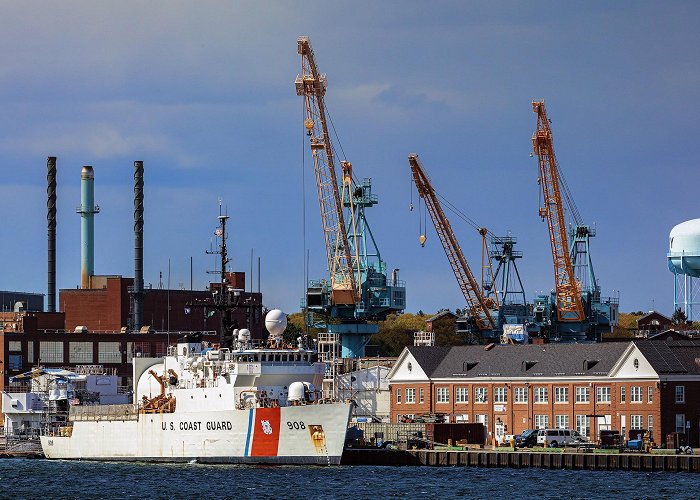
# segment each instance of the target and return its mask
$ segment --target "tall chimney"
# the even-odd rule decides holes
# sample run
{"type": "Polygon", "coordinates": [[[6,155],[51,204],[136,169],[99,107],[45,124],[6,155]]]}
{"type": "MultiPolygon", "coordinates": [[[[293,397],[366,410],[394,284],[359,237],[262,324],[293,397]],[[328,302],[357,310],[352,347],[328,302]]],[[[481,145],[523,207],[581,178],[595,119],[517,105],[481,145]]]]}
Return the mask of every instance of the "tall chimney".
{"type": "Polygon", "coordinates": [[[94,204],[94,172],[92,166],[83,166],[81,173],[81,204],[75,211],[81,215],[81,286],[83,289],[90,288],[91,284],[91,278],[94,274],[94,214],[99,213],[99,206],[94,204]]]}
{"type": "Polygon", "coordinates": [[[48,234],[48,254],[47,297],[48,301],[47,308],[48,312],[56,312],[56,202],[57,198],[56,191],[56,157],[50,156],[47,160],[47,212],[48,234]]]}
{"type": "Polygon", "coordinates": [[[144,172],[143,161],[135,161],[134,164],[134,264],[134,290],[133,294],[134,308],[133,307],[134,315],[133,319],[134,327],[134,331],[139,331],[143,325],[143,299],[144,295],[143,268],[143,244],[144,206],[143,208],[144,196],[143,188],[144,184],[144,172]]]}

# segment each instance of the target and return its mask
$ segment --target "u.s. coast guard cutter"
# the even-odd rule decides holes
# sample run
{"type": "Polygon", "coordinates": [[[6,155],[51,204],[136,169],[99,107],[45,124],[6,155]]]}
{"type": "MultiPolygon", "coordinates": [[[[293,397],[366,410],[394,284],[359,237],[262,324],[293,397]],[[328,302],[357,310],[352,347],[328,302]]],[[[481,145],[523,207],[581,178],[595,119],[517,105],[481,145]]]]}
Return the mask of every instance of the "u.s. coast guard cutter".
{"type": "Polygon", "coordinates": [[[190,461],[222,463],[339,464],[341,457],[352,403],[323,399],[315,388],[321,386],[326,364],[318,362],[316,351],[299,339],[297,347],[283,346],[280,337],[286,326],[286,318],[281,311],[273,310],[265,318],[271,336],[265,345],[254,345],[247,329],[240,330],[230,349],[216,345],[206,346],[197,335],[190,335],[171,348],[166,358],[133,358],[134,404],[123,405],[70,406],[66,421],[49,424],[40,440],[47,459],[64,459],[166,461],[190,461]]]}

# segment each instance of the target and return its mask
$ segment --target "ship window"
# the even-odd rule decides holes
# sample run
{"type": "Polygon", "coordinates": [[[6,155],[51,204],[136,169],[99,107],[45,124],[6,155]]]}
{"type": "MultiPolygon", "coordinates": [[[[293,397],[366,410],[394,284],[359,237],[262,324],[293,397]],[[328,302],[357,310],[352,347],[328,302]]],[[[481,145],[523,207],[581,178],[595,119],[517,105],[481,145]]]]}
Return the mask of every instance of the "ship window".
{"type": "Polygon", "coordinates": [[[281,357],[279,354],[276,354],[275,357],[275,361],[278,362],[280,361],[281,357]]]}

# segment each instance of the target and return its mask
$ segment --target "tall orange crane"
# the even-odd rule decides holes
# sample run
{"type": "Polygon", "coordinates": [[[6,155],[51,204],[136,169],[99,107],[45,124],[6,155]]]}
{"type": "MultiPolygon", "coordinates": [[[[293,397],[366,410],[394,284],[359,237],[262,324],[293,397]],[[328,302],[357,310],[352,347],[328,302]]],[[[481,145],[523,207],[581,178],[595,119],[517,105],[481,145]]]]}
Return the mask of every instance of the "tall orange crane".
{"type": "MultiPolygon", "coordinates": [[[[306,117],[304,123],[310,141],[327,258],[331,285],[331,299],[334,304],[356,304],[358,297],[357,279],[355,275],[358,265],[358,259],[353,257],[344,219],[343,206],[336,176],[333,148],[327,125],[324,97],[327,86],[326,74],[320,74],[308,37],[299,37],[298,42],[298,52],[301,56],[302,64],[302,74],[295,80],[296,94],[304,97],[306,117]]],[[[342,162],[344,186],[346,179],[351,178],[351,166],[349,162],[342,162]]]]}
{"type": "Polygon", "coordinates": [[[555,275],[555,287],[557,318],[559,322],[583,322],[585,318],[583,302],[580,287],[575,277],[568,241],[558,168],[553,146],[553,138],[549,120],[546,113],[544,101],[532,101],[533,110],[537,117],[537,127],[532,139],[533,147],[533,153],[538,156],[539,174],[539,181],[542,190],[544,205],[539,211],[540,217],[547,220],[555,275]]]}
{"type": "Polygon", "coordinates": [[[416,187],[419,194],[425,203],[450,264],[466,301],[467,309],[467,316],[471,316],[474,320],[478,329],[482,331],[495,329],[496,325],[492,316],[493,301],[485,296],[479,284],[475,278],[468,264],[455,235],[438,199],[434,189],[419,160],[417,154],[410,154],[408,158],[416,187]]]}

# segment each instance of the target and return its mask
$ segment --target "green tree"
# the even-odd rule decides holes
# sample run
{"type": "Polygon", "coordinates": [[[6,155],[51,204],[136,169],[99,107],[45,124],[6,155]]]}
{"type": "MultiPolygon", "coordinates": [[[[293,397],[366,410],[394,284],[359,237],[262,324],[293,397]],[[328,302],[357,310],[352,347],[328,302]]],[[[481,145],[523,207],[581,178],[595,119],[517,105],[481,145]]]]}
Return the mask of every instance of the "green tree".
{"type": "Polygon", "coordinates": [[[672,319],[672,323],[675,325],[684,325],[688,322],[686,313],[680,308],[676,308],[674,312],[671,319],[672,319]]]}
{"type": "Polygon", "coordinates": [[[378,346],[381,355],[386,356],[398,356],[405,346],[413,345],[414,332],[424,330],[425,328],[425,319],[420,315],[416,315],[409,313],[398,315],[393,314],[388,316],[386,320],[380,323],[380,332],[372,338],[371,343],[378,346]]]}

